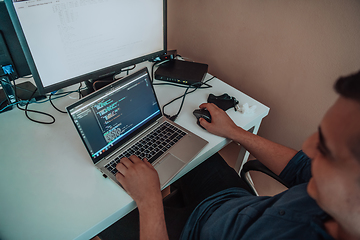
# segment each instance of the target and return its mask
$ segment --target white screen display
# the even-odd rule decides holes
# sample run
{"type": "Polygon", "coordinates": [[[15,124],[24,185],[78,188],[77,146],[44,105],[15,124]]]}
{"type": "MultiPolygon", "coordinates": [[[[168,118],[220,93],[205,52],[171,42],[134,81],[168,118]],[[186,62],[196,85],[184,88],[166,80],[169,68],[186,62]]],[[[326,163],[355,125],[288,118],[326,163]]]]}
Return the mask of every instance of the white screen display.
{"type": "Polygon", "coordinates": [[[163,0],[30,0],[26,1],[15,1],[14,5],[17,15],[42,83],[46,87],[76,77],[80,76],[142,56],[164,50],[164,35],[163,0]]]}

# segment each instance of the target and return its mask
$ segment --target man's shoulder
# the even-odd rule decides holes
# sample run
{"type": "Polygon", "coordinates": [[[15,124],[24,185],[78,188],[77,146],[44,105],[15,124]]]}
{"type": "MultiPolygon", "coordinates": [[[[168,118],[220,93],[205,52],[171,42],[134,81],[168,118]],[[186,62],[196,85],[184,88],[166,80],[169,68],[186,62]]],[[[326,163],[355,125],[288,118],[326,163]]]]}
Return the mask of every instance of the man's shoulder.
{"type": "Polygon", "coordinates": [[[311,176],[311,160],[304,152],[300,150],[289,162],[282,172],[280,173],[279,177],[281,178],[287,183],[291,186],[298,185],[296,184],[306,183],[310,180],[311,176]]]}

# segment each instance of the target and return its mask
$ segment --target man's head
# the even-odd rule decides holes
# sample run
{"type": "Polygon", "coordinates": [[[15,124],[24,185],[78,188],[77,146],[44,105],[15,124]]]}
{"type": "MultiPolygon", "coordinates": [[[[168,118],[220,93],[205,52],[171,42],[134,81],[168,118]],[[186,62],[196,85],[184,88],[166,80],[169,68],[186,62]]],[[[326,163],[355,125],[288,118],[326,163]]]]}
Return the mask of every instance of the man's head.
{"type": "Polygon", "coordinates": [[[317,201],[318,205],[330,215],[348,232],[360,237],[360,72],[350,76],[340,78],[335,85],[335,90],[341,95],[335,103],[328,111],[321,122],[317,133],[313,134],[303,145],[303,150],[312,160],[312,177],[308,185],[308,194],[317,201]]]}

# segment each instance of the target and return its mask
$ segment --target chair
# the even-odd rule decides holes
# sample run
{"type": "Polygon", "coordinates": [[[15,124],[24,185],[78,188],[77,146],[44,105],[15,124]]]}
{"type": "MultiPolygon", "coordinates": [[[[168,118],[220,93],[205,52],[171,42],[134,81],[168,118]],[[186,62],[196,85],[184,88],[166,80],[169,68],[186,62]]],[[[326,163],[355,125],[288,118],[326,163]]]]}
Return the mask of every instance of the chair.
{"type": "Polygon", "coordinates": [[[268,168],[258,160],[250,160],[243,165],[243,167],[240,172],[240,176],[253,191],[252,193],[255,195],[259,195],[255,188],[255,187],[251,178],[249,174],[249,171],[256,171],[261,172],[271,177],[283,185],[287,188],[289,188],[289,187],[279,176],[274,173],[268,168]]]}

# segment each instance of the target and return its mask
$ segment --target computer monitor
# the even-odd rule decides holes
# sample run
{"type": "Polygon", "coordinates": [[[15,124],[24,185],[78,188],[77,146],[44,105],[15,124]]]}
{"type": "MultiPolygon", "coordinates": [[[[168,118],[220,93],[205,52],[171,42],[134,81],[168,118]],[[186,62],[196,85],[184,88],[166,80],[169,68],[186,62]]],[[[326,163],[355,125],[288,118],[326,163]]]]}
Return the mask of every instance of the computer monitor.
{"type": "Polygon", "coordinates": [[[27,81],[16,82],[16,91],[10,80],[15,80],[19,78],[31,75],[31,73],[13,25],[4,2],[5,1],[0,0],[0,82],[0,113],[12,109],[14,103],[18,100],[27,100],[33,95],[33,97],[38,98],[40,94],[32,94],[36,88],[31,82],[27,81]]]}
{"type": "Polygon", "coordinates": [[[24,54],[12,23],[5,5],[4,1],[0,0],[0,66],[5,66],[11,65],[14,71],[13,76],[14,79],[26,76],[31,74],[31,72],[28,65],[24,54]]]}
{"type": "Polygon", "coordinates": [[[41,94],[47,93],[80,82],[88,80],[94,80],[113,75],[122,69],[137,63],[155,58],[165,53],[167,36],[166,25],[166,0],[5,0],[6,5],[18,36],[36,84],[41,94]]]}

